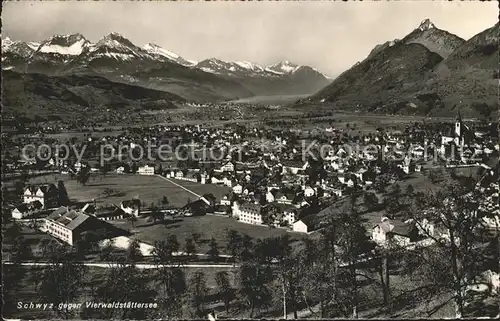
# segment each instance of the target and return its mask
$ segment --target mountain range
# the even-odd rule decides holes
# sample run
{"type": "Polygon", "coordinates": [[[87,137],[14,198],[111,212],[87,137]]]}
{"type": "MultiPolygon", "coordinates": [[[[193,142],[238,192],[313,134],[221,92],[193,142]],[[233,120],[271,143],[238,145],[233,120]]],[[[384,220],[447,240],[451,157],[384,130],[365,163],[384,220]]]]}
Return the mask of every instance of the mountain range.
{"type": "Polygon", "coordinates": [[[268,66],[262,66],[248,62],[228,62],[213,58],[198,62],[186,59],[181,56],[152,43],[139,47],[118,33],[111,33],[95,43],[90,42],[82,34],[56,35],[39,43],[33,42],[12,41],[8,38],[2,39],[2,69],[26,73],[40,73],[53,76],[82,75],[102,76],[109,80],[174,93],[189,100],[202,101],[211,101],[226,100],[264,95],[311,94],[328,84],[331,79],[310,66],[300,66],[287,61],[268,66]]]}
{"type": "Polygon", "coordinates": [[[4,78],[5,96],[15,92],[14,98],[5,97],[4,102],[22,101],[26,105],[40,99],[45,100],[47,106],[57,100],[74,103],[78,106],[106,105],[110,100],[114,106],[138,106],[134,99],[148,104],[149,108],[160,108],[164,101],[167,109],[184,100],[205,102],[274,95],[311,95],[296,102],[294,106],[317,106],[322,108],[391,114],[417,114],[433,116],[455,116],[459,109],[463,115],[478,116],[492,116],[498,111],[499,54],[498,50],[499,23],[466,40],[437,27],[427,18],[408,34],[375,46],[365,58],[332,80],[314,68],[285,61],[273,65],[263,66],[245,61],[229,62],[214,58],[192,61],[152,43],[139,47],[118,33],[112,33],[93,43],[80,34],[54,36],[39,43],[15,41],[2,37],[2,67],[4,78]],[[10,80],[27,92],[22,94],[9,84],[10,80]],[[92,89],[99,93],[95,100],[91,97],[92,89]],[[40,80],[45,84],[37,85],[40,80]]]}
{"type": "Polygon", "coordinates": [[[410,33],[401,39],[392,40],[376,46],[363,61],[357,63],[337,77],[332,83],[310,97],[298,101],[296,105],[313,104],[323,105],[329,108],[395,114],[416,114],[450,116],[456,114],[459,110],[464,114],[474,116],[490,116],[498,110],[499,54],[498,50],[499,32],[499,24],[485,30],[466,41],[457,36],[436,27],[430,20],[426,19],[410,33]]]}

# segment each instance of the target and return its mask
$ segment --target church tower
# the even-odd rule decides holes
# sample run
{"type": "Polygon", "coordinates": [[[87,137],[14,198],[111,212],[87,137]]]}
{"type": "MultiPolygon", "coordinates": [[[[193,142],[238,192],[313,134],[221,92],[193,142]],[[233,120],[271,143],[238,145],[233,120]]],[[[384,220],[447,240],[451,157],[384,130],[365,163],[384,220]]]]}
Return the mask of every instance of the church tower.
{"type": "Polygon", "coordinates": [[[460,137],[461,137],[462,131],[462,120],[461,116],[460,111],[459,111],[455,124],[455,136],[460,137]]]}

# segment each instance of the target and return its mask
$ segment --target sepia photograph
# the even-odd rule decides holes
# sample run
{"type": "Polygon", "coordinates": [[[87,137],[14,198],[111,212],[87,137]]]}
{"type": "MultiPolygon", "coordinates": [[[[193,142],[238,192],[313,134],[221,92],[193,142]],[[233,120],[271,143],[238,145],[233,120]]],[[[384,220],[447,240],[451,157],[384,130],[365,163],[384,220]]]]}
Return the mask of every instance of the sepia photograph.
{"type": "Polygon", "coordinates": [[[1,17],[1,53],[2,319],[7,320],[214,320],[259,319],[441,319],[500,318],[500,263],[499,134],[500,104],[499,3],[492,1],[33,1],[3,1],[1,17]]]}

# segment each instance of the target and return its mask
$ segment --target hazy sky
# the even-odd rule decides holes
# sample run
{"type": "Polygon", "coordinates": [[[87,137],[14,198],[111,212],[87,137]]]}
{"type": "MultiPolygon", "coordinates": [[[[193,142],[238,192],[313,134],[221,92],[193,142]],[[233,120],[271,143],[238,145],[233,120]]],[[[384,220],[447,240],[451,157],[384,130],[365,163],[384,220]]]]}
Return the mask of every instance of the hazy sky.
{"type": "Polygon", "coordinates": [[[249,61],[261,64],[270,64],[286,60],[315,67],[331,76],[335,76],[366,56],[375,45],[396,38],[401,38],[417,27],[422,20],[429,18],[438,27],[466,39],[495,24],[498,17],[498,4],[494,2],[422,1],[334,2],[153,2],[63,1],[37,2],[3,2],[2,19],[2,37],[7,36],[14,40],[41,41],[55,34],[81,33],[92,42],[111,32],[118,32],[137,45],[153,42],[188,59],[199,60],[214,57],[230,61],[249,61]]]}

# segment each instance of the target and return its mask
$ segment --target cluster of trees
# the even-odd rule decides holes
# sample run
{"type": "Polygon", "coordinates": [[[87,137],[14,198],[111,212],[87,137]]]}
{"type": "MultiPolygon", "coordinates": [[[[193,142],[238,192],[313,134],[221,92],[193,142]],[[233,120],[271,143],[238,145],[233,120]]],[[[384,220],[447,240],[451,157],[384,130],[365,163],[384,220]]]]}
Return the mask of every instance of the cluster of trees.
{"type": "Polygon", "coordinates": [[[15,222],[3,231],[4,242],[11,241],[10,260],[16,262],[31,260],[34,256],[31,246],[28,240],[24,236],[22,232],[22,227],[15,222]]]}

